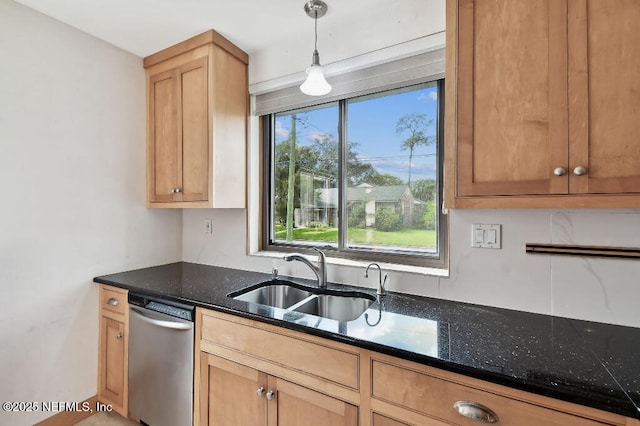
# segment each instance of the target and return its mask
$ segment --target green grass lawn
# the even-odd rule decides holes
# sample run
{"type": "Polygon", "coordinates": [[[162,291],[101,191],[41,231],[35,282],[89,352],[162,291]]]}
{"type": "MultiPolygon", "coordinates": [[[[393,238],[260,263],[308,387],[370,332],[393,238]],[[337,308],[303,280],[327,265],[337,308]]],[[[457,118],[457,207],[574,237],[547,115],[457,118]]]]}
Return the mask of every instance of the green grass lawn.
{"type": "MultiPolygon", "coordinates": [[[[436,247],[436,232],[432,230],[420,230],[408,229],[391,232],[385,232],[373,230],[350,228],[348,232],[348,239],[350,243],[398,246],[429,247],[436,247]]],[[[337,242],[338,234],[337,228],[297,228],[293,230],[294,240],[303,241],[316,241],[332,243],[337,242]]],[[[286,239],[286,229],[281,226],[276,226],[276,239],[286,239]]]]}

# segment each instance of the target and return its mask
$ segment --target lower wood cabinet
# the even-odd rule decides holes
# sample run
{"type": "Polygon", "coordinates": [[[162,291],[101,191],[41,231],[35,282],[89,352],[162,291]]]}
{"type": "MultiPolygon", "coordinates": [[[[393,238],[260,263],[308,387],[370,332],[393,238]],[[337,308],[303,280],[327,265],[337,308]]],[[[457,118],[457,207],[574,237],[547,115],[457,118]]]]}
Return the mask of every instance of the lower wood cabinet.
{"type": "Polygon", "coordinates": [[[357,407],[337,399],[264,373],[258,370],[215,356],[202,353],[201,368],[208,370],[205,381],[201,383],[201,390],[208,390],[207,407],[207,420],[199,424],[216,425],[243,425],[296,426],[306,424],[322,426],[358,426],[358,411],[357,407]]]}
{"type": "Polygon", "coordinates": [[[373,422],[374,426],[399,425],[445,425],[452,424],[469,426],[494,422],[500,425],[544,425],[552,426],[639,425],[636,420],[606,412],[521,391],[395,358],[372,353],[371,362],[371,407],[373,411],[373,422]]]}
{"type": "Polygon", "coordinates": [[[198,308],[196,317],[197,341],[194,424],[202,426],[250,425],[291,426],[307,425],[410,426],[479,425],[493,415],[499,425],[584,426],[605,425],[640,426],[640,421],[608,412],[526,392],[318,337],[280,327],[227,314],[198,308]]]}
{"type": "Polygon", "coordinates": [[[100,296],[99,330],[98,391],[98,400],[104,404],[110,404],[115,411],[126,417],[128,413],[128,399],[127,390],[128,376],[127,372],[128,366],[128,317],[127,290],[101,285],[99,290],[100,296]]]}
{"type": "Polygon", "coordinates": [[[277,400],[277,416],[273,416],[269,410],[270,425],[289,426],[294,426],[312,423],[319,426],[358,426],[358,407],[316,391],[305,388],[275,377],[269,376],[269,390],[275,389],[277,400]]]}
{"type": "Polygon", "coordinates": [[[274,326],[212,311],[198,309],[196,319],[198,355],[196,361],[194,424],[214,426],[238,425],[291,426],[307,425],[328,426],[356,426],[360,424],[359,413],[360,394],[359,390],[360,354],[356,348],[274,326]]]}
{"type": "Polygon", "coordinates": [[[207,394],[206,403],[207,420],[200,424],[215,425],[267,425],[267,401],[266,397],[267,375],[256,370],[224,359],[203,353],[201,368],[206,371],[206,380],[202,383],[200,390],[207,394]]]}

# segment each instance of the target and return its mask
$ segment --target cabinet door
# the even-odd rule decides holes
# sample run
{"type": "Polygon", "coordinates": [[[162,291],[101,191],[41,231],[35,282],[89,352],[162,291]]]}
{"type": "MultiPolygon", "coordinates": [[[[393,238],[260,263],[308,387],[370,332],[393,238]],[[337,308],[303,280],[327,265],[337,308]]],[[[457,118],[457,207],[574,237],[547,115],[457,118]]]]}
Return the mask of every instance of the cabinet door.
{"type": "Polygon", "coordinates": [[[200,423],[212,426],[251,425],[267,425],[267,375],[256,370],[215,356],[208,356],[208,376],[207,380],[208,392],[208,421],[200,423]],[[259,395],[257,390],[263,390],[263,394],[259,395]]]}
{"type": "Polygon", "coordinates": [[[149,148],[148,157],[149,177],[149,202],[157,202],[204,201],[208,199],[209,161],[208,74],[207,56],[173,69],[149,77],[149,148]]]}
{"type": "Polygon", "coordinates": [[[269,406],[269,426],[297,426],[311,423],[315,426],[358,426],[358,408],[345,402],[274,377],[269,377],[269,389],[277,388],[277,397],[269,403],[277,403],[277,410],[273,410],[269,406]]]}
{"type": "Polygon", "coordinates": [[[181,180],[178,184],[182,191],[176,196],[176,201],[204,201],[208,200],[209,162],[209,148],[210,144],[208,106],[208,58],[204,57],[186,64],[179,69],[181,95],[181,144],[182,148],[180,160],[181,180]]]}
{"type": "Polygon", "coordinates": [[[179,112],[179,78],[176,68],[162,73],[150,76],[149,81],[149,96],[148,103],[149,107],[148,128],[149,139],[148,154],[148,194],[150,202],[173,202],[174,191],[177,187],[180,179],[178,175],[180,171],[178,164],[181,148],[180,143],[179,112]]]}
{"type": "Polygon", "coordinates": [[[457,196],[545,194],[566,194],[568,190],[568,175],[554,176],[554,169],[558,167],[568,168],[567,105],[567,67],[566,2],[557,0],[453,0],[447,5],[457,7],[457,21],[450,23],[457,26],[457,180],[457,196]]]}
{"type": "Polygon", "coordinates": [[[640,193],[640,100],[640,25],[640,2],[636,0],[569,0],[569,35],[570,163],[571,170],[580,166],[584,168],[585,174],[571,176],[571,193],[640,193]]]}
{"type": "Polygon", "coordinates": [[[100,355],[99,398],[113,403],[116,409],[123,407],[125,403],[124,391],[125,389],[125,326],[122,322],[103,316],[101,319],[101,327],[100,334],[101,342],[100,355]]]}

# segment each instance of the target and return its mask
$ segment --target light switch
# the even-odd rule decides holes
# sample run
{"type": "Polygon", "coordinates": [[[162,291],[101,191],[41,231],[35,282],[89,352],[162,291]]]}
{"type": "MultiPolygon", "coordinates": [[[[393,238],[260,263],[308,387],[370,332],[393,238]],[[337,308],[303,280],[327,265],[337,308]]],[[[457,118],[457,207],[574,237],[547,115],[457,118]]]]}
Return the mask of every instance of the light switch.
{"type": "Polygon", "coordinates": [[[500,249],[501,247],[501,225],[497,224],[472,224],[472,247],[500,249]]]}
{"type": "Polygon", "coordinates": [[[484,230],[482,229],[475,229],[474,232],[475,232],[474,241],[477,243],[483,243],[484,241],[484,230]]]}

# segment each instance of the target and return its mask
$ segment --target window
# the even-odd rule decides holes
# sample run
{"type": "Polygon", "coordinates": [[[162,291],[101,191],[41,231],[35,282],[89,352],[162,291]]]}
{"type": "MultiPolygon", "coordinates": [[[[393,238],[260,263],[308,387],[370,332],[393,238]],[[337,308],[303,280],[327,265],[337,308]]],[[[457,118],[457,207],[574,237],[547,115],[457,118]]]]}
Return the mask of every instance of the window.
{"type": "Polygon", "coordinates": [[[265,172],[263,226],[263,249],[304,251],[314,246],[326,246],[328,255],[375,261],[425,266],[444,267],[446,254],[446,218],[441,214],[442,190],[442,142],[444,81],[439,80],[358,97],[348,98],[320,105],[263,116],[265,172]]]}

